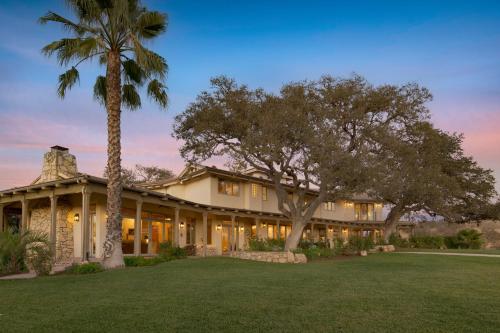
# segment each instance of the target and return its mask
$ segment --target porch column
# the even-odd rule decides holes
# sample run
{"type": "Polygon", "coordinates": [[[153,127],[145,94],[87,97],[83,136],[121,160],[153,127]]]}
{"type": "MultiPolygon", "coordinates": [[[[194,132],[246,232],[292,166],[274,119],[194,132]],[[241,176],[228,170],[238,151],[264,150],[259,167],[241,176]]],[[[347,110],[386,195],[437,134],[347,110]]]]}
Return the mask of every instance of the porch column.
{"type": "Polygon", "coordinates": [[[203,212],[203,256],[206,257],[207,255],[207,238],[208,232],[207,234],[208,220],[208,214],[207,212],[203,212]]]}
{"type": "Polygon", "coordinates": [[[314,232],[314,223],[311,223],[310,232],[311,234],[311,238],[313,242],[315,241],[314,232]]]}
{"type": "Polygon", "coordinates": [[[21,231],[24,232],[28,230],[28,217],[29,201],[24,198],[21,201],[22,208],[21,223],[21,231]]]}
{"type": "Polygon", "coordinates": [[[82,190],[82,214],[81,231],[82,261],[88,260],[88,247],[89,239],[88,234],[90,222],[89,220],[90,218],[89,210],[90,206],[90,197],[91,193],[86,186],[82,190]]]}
{"type": "Polygon", "coordinates": [[[255,219],[256,225],[256,237],[259,241],[260,237],[260,219],[258,218],[255,219]]]}
{"type": "Polygon", "coordinates": [[[147,252],[148,254],[152,254],[153,247],[152,236],[152,220],[150,219],[149,218],[147,222],[148,224],[148,245],[147,252]]]}
{"type": "Polygon", "coordinates": [[[51,248],[52,254],[55,259],[56,255],[56,251],[57,233],[57,206],[58,196],[57,196],[53,194],[49,196],[51,205],[51,213],[50,238],[51,248]]]}
{"type": "Polygon", "coordinates": [[[177,206],[175,209],[174,220],[174,246],[179,246],[179,223],[180,225],[179,220],[180,210],[177,206]]]}
{"type": "Polygon", "coordinates": [[[4,204],[0,204],[0,231],[6,231],[6,226],[4,226],[4,204]]]}
{"type": "Polygon", "coordinates": [[[142,200],[138,200],[137,202],[136,200],[136,215],[134,225],[134,255],[138,257],[141,253],[141,248],[142,226],[142,206],[143,202],[142,200]]]}
{"type": "Polygon", "coordinates": [[[166,221],[163,221],[162,224],[162,242],[165,242],[166,238],[167,240],[166,233],[166,221]]]}
{"type": "Polygon", "coordinates": [[[236,223],[236,251],[239,251],[240,237],[240,230],[239,219],[236,223]]]}
{"type": "Polygon", "coordinates": [[[235,217],[235,215],[231,215],[231,234],[230,232],[231,238],[230,236],[231,240],[230,242],[231,246],[231,252],[234,252],[234,243],[235,245],[234,238],[235,238],[234,235],[235,217]]]}
{"type": "Polygon", "coordinates": [[[281,239],[280,230],[280,220],[277,220],[276,224],[277,226],[277,238],[278,240],[281,239]]]}

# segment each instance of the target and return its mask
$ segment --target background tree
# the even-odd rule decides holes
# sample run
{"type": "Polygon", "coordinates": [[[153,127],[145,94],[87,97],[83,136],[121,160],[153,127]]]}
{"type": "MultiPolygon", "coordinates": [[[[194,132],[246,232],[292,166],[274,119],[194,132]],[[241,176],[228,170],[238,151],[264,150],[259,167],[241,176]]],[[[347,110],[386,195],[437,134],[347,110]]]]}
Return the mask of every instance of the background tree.
{"type": "Polygon", "coordinates": [[[463,138],[461,135],[449,134],[434,128],[429,122],[422,122],[408,128],[396,130],[390,135],[386,132],[379,136],[381,144],[376,156],[379,168],[379,172],[372,185],[373,194],[392,205],[385,221],[385,240],[395,231],[398,222],[406,213],[422,211],[432,215],[437,214],[450,221],[459,222],[466,222],[486,215],[495,192],[492,171],[481,168],[471,157],[465,156],[461,146],[463,138]]]}
{"type": "Polygon", "coordinates": [[[387,85],[374,87],[358,76],[346,79],[325,77],[318,81],[294,83],[283,86],[278,95],[267,93],[261,89],[251,90],[245,86],[238,86],[233,80],[221,77],[212,80],[212,91],[204,92],[181,114],[177,116],[174,128],[176,138],[184,141],[181,151],[182,156],[190,162],[197,163],[213,156],[224,156],[239,167],[243,165],[252,167],[264,173],[274,183],[280,211],[292,221],[292,230],[286,241],[285,249],[290,250],[297,246],[304,228],[322,202],[342,198],[362,189],[370,177],[369,164],[372,131],[381,132],[410,125],[428,114],[424,104],[430,97],[428,91],[412,84],[400,87],[387,85]]]}
{"type": "Polygon", "coordinates": [[[52,42],[43,48],[42,52],[48,56],[56,55],[60,65],[66,67],[71,66],[67,71],[59,76],[58,95],[64,99],[67,90],[72,88],[79,79],[78,65],[97,57],[106,70],[105,76],[98,76],[94,88],[94,97],[105,106],[107,111],[108,155],[107,216],[108,214],[106,238],[104,245],[104,266],[108,268],[123,266],[123,256],[121,248],[121,195],[122,191],[121,172],[121,133],[120,128],[122,107],[135,110],[141,107],[141,98],[136,89],[147,83],[147,94],[163,108],[167,106],[167,95],[164,83],[167,72],[167,65],[164,58],[145,47],[143,43],[160,35],[166,30],[166,15],[155,11],[149,11],[137,0],[67,0],[69,6],[76,18],[75,22],[50,11],[39,19],[41,23],[53,22],[61,24],[72,36],[52,42]]]}
{"type": "MultiPolygon", "coordinates": [[[[173,177],[174,173],[169,169],[161,168],[157,166],[143,166],[137,163],[134,168],[122,168],[122,181],[123,185],[134,185],[144,183],[150,183],[155,182],[173,177]]],[[[106,167],[103,174],[104,179],[108,177],[108,171],[106,167]]]]}

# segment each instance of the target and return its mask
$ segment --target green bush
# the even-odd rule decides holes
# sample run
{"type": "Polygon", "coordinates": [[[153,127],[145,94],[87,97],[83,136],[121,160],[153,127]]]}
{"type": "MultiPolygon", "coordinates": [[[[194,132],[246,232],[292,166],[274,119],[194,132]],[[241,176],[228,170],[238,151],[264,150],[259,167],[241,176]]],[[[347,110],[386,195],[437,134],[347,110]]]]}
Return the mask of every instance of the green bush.
{"type": "Polygon", "coordinates": [[[406,239],[401,238],[397,233],[392,233],[389,237],[389,244],[391,244],[399,248],[409,248],[410,246],[410,242],[406,239]]]}
{"type": "Polygon", "coordinates": [[[249,241],[249,247],[250,251],[284,251],[285,241],[286,240],[280,239],[263,239],[251,238],[249,241]]]}
{"type": "Polygon", "coordinates": [[[89,274],[96,273],[104,271],[104,270],[101,264],[99,263],[91,262],[93,263],[75,264],[74,264],[66,269],[65,272],[69,274],[89,274]]]}
{"type": "Polygon", "coordinates": [[[310,260],[312,260],[322,258],[331,258],[337,255],[338,255],[338,253],[335,249],[323,247],[312,247],[308,248],[299,248],[293,252],[298,253],[302,253],[310,260]]]}
{"type": "Polygon", "coordinates": [[[47,235],[39,232],[29,231],[19,233],[12,230],[8,230],[0,233],[0,274],[4,275],[9,274],[14,274],[23,272],[27,270],[28,265],[32,267],[38,275],[44,275],[50,272],[52,265],[52,254],[50,250],[50,244],[47,235]]]}
{"type": "Polygon", "coordinates": [[[167,241],[160,244],[159,256],[166,260],[181,259],[186,258],[188,255],[188,249],[179,247],[175,247],[171,244],[173,243],[167,241]]]}
{"type": "Polygon", "coordinates": [[[410,247],[414,248],[435,249],[440,249],[445,248],[444,236],[413,236],[409,238],[410,247]]]}
{"type": "Polygon", "coordinates": [[[480,249],[484,242],[482,238],[482,234],[474,229],[464,229],[460,231],[454,236],[446,237],[445,240],[446,247],[452,249],[480,249]]]}

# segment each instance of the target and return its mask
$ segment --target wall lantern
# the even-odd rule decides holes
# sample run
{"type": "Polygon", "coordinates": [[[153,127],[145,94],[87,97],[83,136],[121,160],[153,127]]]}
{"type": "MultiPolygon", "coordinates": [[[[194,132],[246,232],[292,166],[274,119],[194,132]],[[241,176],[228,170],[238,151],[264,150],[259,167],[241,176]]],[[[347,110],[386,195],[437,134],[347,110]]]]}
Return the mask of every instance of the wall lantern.
{"type": "Polygon", "coordinates": [[[220,231],[222,227],[223,226],[219,224],[217,225],[216,226],[216,230],[219,231],[220,231]]]}
{"type": "Polygon", "coordinates": [[[240,232],[243,232],[244,231],[244,227],[242,226],[240,226],[240,232]]]}
{"type": "Polygon", "coordinates": [[[333,232],[333,226],[331,225],[329,226],[328,227],[328,231],[333,232]]]}
{"type": "Polygon", "coordinates": [[[146,234],[144,237],[146,244],[150,243],[149,242],[149,238],[146,234]]]}
{"type": "Polygon", "coordinates": [[[184,222],[181,222],[180,224],[180,228],[184,228],[184,222]]]}
{"type": "Polygon", "coordinates": [[[266,228],[267,225],[265,223],[261,225],[262,228],[266,228]]]}
{"type": "Polygon", "coordinates": [[[77,222],[79,222],[80,217],[78,213],[74,215],[74,220],[75,224],[77,222]]]}

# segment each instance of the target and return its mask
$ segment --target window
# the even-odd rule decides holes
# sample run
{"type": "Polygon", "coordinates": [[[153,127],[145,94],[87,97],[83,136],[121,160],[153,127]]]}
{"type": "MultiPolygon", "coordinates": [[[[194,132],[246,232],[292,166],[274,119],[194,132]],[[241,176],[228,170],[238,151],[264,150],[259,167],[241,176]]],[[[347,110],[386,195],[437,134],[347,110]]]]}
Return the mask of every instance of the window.
{"type": "Polygon", "coordinates": [[[268,191],[267,187],[263,186],[262,189],[262,199],[263,201],[267,201],[268,199],[268,191]]]}
{"type": "Polygon", "coordinates": [[[253,198],[257,198],[258,192],[258,185],[256,184],[251,184],[251,193],[253,198]]]}
{"type": "Polygon", "coordinates": [[[228,195],[237,196],[239,195],[239,183],[230,181],[224,180],[219,179],[218,186],[218,191],[219,193],[228,195]]]}
{"type": "Polygon", "coordinates": [[[356,220],[361,221],[366,221],[375,220],[374,208],[374,204],[372,203],[356,203],[355,206],[355,216],[356,220]]]}
{"type": "Polygon", "coordinates": [[[207,245],[212,245],[212,223],[210,219],[208,222],[207,220],[207,245]]]}
{"type": "Polygon", "coordinates": [[[333,211],[335,209],[335,205],[334,202],[327,201],[329,202],[324,202],[324,209],[328,211],[333,211]]]}

